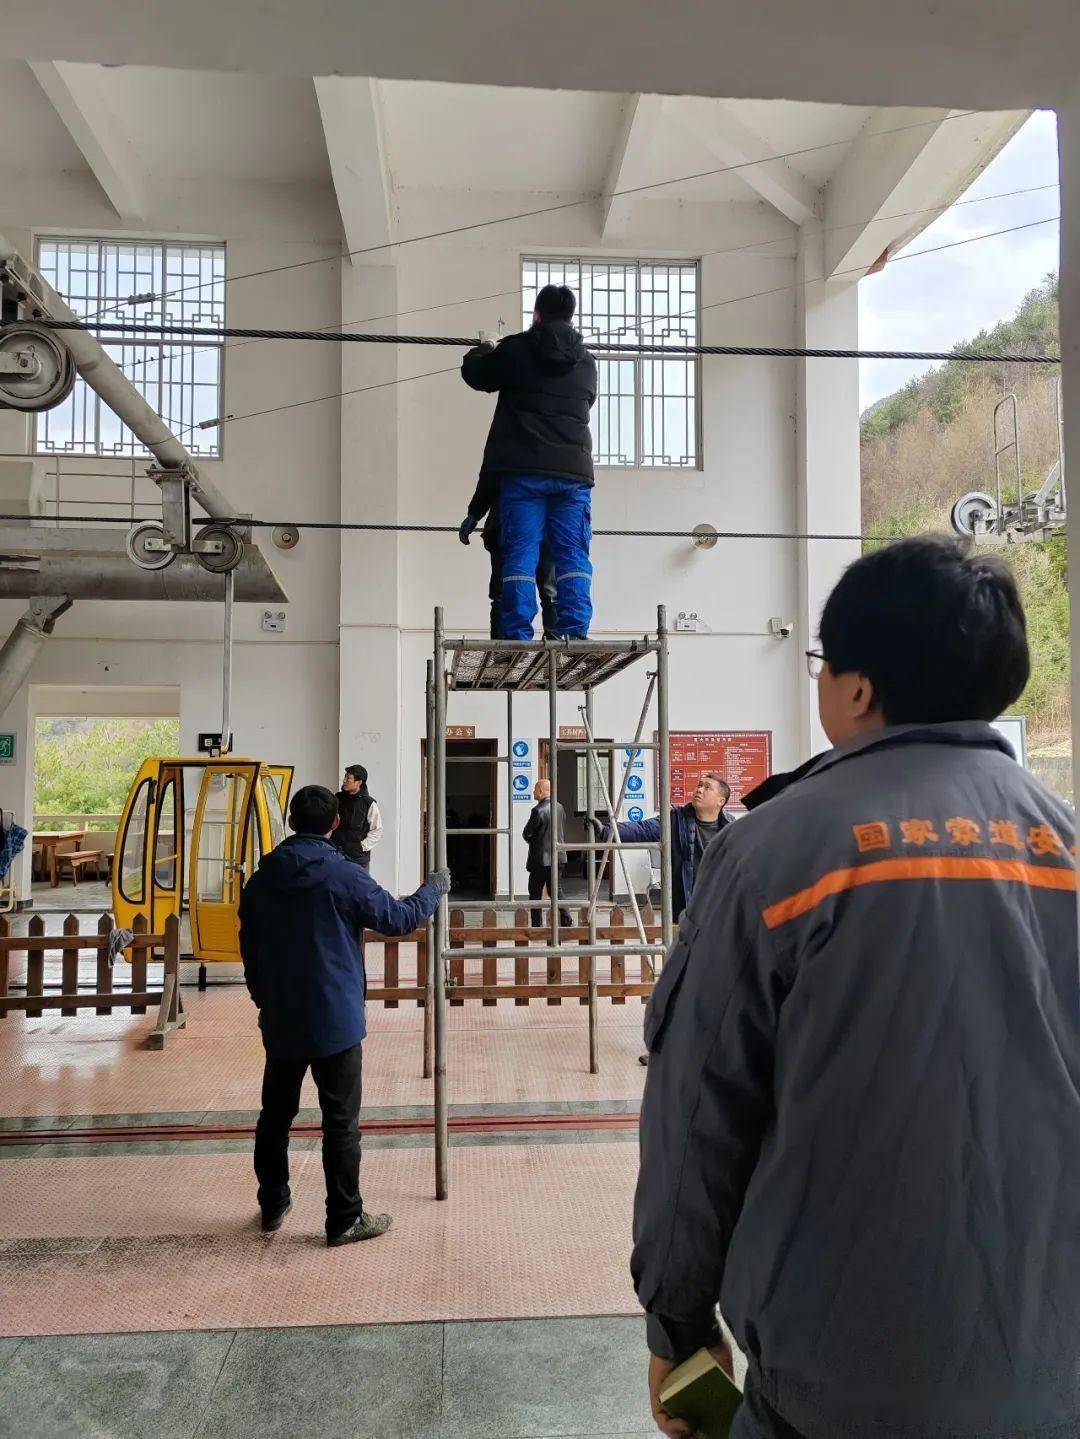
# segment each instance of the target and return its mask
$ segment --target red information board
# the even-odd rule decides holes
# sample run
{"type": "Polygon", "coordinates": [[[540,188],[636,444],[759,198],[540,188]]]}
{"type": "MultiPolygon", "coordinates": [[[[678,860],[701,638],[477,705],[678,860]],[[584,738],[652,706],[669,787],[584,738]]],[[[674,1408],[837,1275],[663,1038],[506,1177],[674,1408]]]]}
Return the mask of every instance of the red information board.
{"type": "Polygon", "coordinates": [[[690,732],[676,731],[670,733],[671,796],[673,805],[685,803],[690,799],[702,772],[711,770],[721,775],[731,787],[731,806],[741,806],[742,797],[771,775],[772,763],[772,731],[708,731],[690,732]]]}

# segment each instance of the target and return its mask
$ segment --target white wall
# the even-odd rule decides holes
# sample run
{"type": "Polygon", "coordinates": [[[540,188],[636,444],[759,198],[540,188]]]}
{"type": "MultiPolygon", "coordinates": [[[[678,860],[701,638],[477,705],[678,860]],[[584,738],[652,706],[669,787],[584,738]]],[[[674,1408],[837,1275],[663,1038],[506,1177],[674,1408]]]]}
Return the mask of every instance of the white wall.
{"type": "MultiPolygon", "coordinates": [[[[263,546],[290,596],[286,635],[262,634],[259,606],[238,606],[234,709],[237,751],[297,765],[297,781],[334,782],[344,762],[365,762],[387,826],[374,873],[401,890],[415,885],[420,873],[419,761],[432,611],[441,603],[451,631],[486,632],[487,558],[477,539],[466,551],[453,535],[304,534],[291,555],[263,546]]],[[[458,525],[475,481],[494,402],[463,387],[454,348],[238,344],[227,352],[225,411],[238,416],[344,390],[362,392],[226,426],[224,459],[204,466],[234,502],[264,518],[458,525]],[[408,377],[449,368],[435,379],[408,377]]],[[[778,768],[795,764],[806,752],[799,707],[802,659],[816,615],[806,614],[798,544],[789,540],[722,540],[712,551],[698,551],[685,539],[595,538],[595,634],[633,634],[655,625],[657,603],[699,614],[701,632],[672,638],[670,719],[673,729],[769,729],[778,768]],[[769,617],[800,618],[805,628],[785,641],[768,635],[769,617]]],[[[320,263],[229,285],[228,318],[234,324],[316,327],[371,318],[373,329],[418,333],[469,334],[519,326],[520,255],[540,251],[603,255],[593,206],[404,247],[372,264],[320,263]],[[502,292],[482,304],[446,304],[502,292]]],[[[594,496],[594,528],[688,529],[705,520],[722,530],[791,531],[798,517],[798,376],[791,358],[707,358],[702,364],[702,470],[690,472],[600,469],[594,496]]],[[[794,228],[764,204],[677,204],[639,204],[621,249],[635,254],[702,257],[703,339],[718,343],[797,344],[801,322],[794,292],[796,249],[794,228]]],[[[31,684],[179,684],[183,744],[220,724],[220,613],[216,606],[80,603],[61,620],[31,676],[31,684]]],[[[177,187],[145,230],[225,238],[229,276],[335,255],[337,216],[327,188],[252,184],[177,187]]],[[[117,232],[93,186],[74,176],[66,182],[27,181],[4,190],[0,229],[30,247],[32,231],[117,232]]],[[[415,234],[560,201],[557,196],[398,191],[399,232],[415,234]]],[[[644,686],[644,666],[597,692],[597,731],[622,737],[636,722],[644,686]]],[[[451,700],[450,721],[475,725],[479,736],[504,734],[505,699],[466,695],[451,700]]],[[[821,386],[814,403],[833,407],[822,434],[845,430],[855,445],[857,414],[851,388],[821,386]]],[[[29,813],[29,774],[23,763],[0,775],[0,803],[29,813]]],[[[545,700],[519,699],[515,735],[535,740],[546,728],[545,700]]],[[[116,498],[116,481],[64,481],[65,498],[116,498]]],[[[23,733],[26,761],[31,703],[26,687],[0,722],[23,733]]],[[[21,421],[0,418],[0,449],[18,449],[21,421]]],[[[829,550],[814,573],[823,586],[841,559],[829,550]]],[[[560,704],[562,722],[577,723],[577,695],[560,704]]],[[[0,629],[11,626],[21,606],[0,603],[0,629]]],[[[78,461],[78,469],[116,470],[123,465],[78,461]]],[[[511,823],[520,832],[528,806],[515,805],[511,823]]],[[[524,847],[518,842],[518,877],[524,879],[524,847]]]]}
{"type": "MultiPolygon", "coordinates": [[[[671,728],[773,730],[775,766],[791,767],[807,753],[799,706],[803,657],[817,618],[800,605],[800,546],[789,540],[723,540],[711,551],[696,550],[687,539],[594,538],[594,635],[638,633],[655,625],[657,604],[699,613],[701,632],[671,639],[671,728]],[[783,641],[768,634],[769,617],[800,618],[804,628],[783,641]]],[[[712,357],[702,363],[702,470],[689,472],[600,468],[593,498],[593,529],[688,529],[705,520],[722,530],[790,532],[797,522],[797,373],[793,359],[712,357]]],[[[386,633],[342,642],[363,645],[342,668],[342,708],[381,712],[399,728],[397,777],[370,764],[373,791],[400,819],[375,862],[376,874],[390,880],[388,846],[394,845],[399,887],[415,884],[420,868],[419,755],[424,726],[424,679],[434,607],[443,605],[448,632],[487,632],[487,557],[476,537],[467,550],[452,536],[404,535],[397,540],[400,648],[383,661],[386,633]],[[374,695],[371,664],[395,664],[401,682],[392,721],[387,698],[374,695]]],[[[634,214],[637,230],[622,246],[629,253],[693,256],[782,236],[766,250],[708,256],[702,265],[702,337],[706,343],[793,345],[800,319],[794,297],[795,249],[792,229],[764,205],[648,206],[634,214]]],[[[520,258],[540,251],[603,255],[591,213],[578,210],[397,251],[399,331],[458,335],[520,328],[520,258]],[[489,293],[498,297],[483,304],[409,312],[489,293]]],[[[383,425],[389,405],[397,411],[397,516],[404,521],[457,527],[472,493],[494,400],[466,390],[455,370],[343,402],[343,418],[354,404],[383,425]]],[[[858,526],[857,395],[851,386],[820,386],[814,403],[830,406],[828,452],[816,468],[816,483],[835,480],[836,428],[847,431],[849,465],[839,498],[850,525],[858,526]]],[[[599,689],[596,698],[597,733],[623,736],[636,723],[645,685],[644,666],[599,689]]],[[[398,195],[404,229],[423,233],[465,222],[447,195],[398,195]]],[[[450,698],[449,722],[475,724],[478,737],[505,737],[504,697],[461,695],[450,698]]],[[[405,347],[397,353],[400,376],[454,367],[458,352],[405,347]]],[[[547,728],[546,698],[529,696],[516,701],[515,736],[535,741],[547,728]]],[[[832,545],[816,553],[815,578],[822,585],[851,556],[832,545]]],[[[502,196],[500,213],[557,202],[560,197],[502,196]]],[[[343,537],[343,561],[384,542],[343,537]]],[[[560,700],[560,722],[579,723],[577,694],[560,700]]],[[[473,193],[467,214],[481,218],[492,202],[473,193]]],[[[516,879],[523,884],[525,846],[516,839],[516,879]]],[[[515,803],[512,824],[519,835],[529,806],[515,803]]],[[[499,885],[505,885],[505,849],[499,841],[499,885]]],[[[393,510],[389,493],[380,491],[379,514],[393,510]]],[[[501,778],[499,825],[507,823],[501,778]]]]}

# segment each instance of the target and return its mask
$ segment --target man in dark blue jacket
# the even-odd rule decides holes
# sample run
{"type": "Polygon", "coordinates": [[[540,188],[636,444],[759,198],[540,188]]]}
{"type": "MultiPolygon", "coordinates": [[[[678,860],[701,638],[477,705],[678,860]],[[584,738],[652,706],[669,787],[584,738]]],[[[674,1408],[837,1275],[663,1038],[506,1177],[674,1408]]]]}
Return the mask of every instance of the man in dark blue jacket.
{"type": "MultiPolygon", "coordinates": [[[[700,860],[709,843],[732,820],[723,811],[730,797],[730,788],[725,780],[713,771],[702,774],[690,801],[683,805],[672,806],[670,813],[672,864],[672,912],[676,922],[689,902],[700,860]]],[[[658,815],[642,821],[621,821],[618,826],[619,838],[628,843],[660,842],[661,822],[658,815]]],[[[605,839],[609,831],[598,821],[593,821],[594,829],[605,839]]]]}
{"type": "Polygon", "coordinates": [[[248,988],[258,1008],[266,1059],[254,1158],[263,1231],[277,1231],[291,1206],[288,1160],[289,1131],[299,1107],[301,1087],[309,1066],[318,1090],[322,1118],[327,1242],[330,1247],[376,1237],[390,1228],[391,1216],[367,1214],[359,1190],[362,1041],[366,1033],[363,934],[365,927],[386,935],[408,934],[431,916],[450,885],[449,871],[439,870],[413,896],[399,901],[377,885],[368,871],[350,861],[329,841],[339,822],[337,798],[328,789],[313,785],[299,789],[291,801],[289,817],[294,834],[264,857],[243,892],[240,905],[240,946],[248,988]]]}

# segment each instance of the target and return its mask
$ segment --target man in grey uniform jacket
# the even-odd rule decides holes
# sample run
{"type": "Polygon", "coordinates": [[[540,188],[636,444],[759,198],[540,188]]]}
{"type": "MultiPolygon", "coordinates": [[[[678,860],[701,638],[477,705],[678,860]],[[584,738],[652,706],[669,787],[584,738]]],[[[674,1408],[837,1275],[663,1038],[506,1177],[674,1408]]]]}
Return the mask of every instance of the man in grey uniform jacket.
{"type": "Polygon", "coordinates": [[[1007,566],[943,536],[902,541],[851,565],[825,605],[813,666],[823,725],[835,749],[711,846],[645,1022],[651,1057],[642,1113],[633,1274],[647,1318],[654,1414],[666,1435],[689,1434],[655,1399],[669,1367],[705,1343],[725,1358],[716,1316],[717,1302],[750,1364],[744,1400],[733,1432],[740,1439],[941,1439],[956,1436],[1080,1436],[1080,1005],[1073,814],[1019,766],[990,720],[1018,698],[1030,670],[1023,611],[1007,566]]]}

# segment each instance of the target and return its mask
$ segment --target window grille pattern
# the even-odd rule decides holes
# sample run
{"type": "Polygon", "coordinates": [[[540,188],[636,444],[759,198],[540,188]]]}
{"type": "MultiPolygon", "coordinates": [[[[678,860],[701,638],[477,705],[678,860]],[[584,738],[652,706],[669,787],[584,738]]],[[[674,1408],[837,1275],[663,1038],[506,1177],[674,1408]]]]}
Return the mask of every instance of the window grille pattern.
{"type": "Polygon", "coordinates": [[[574,291],[578,304],[575,321],[598,360],[598,396],[591,423],[597,465],[695,468],[699,466],[698,358],[605,354],[605,347],[614,344],[641,344],[662,349],[698,343],[698,265],[692,262],[604,261],[544,257],[524,259],[522,271],[522,313],[524,326],[530,325],[537,292],[546,284],[565,284],[574,291]]]}
{"type": "MultiPolygon", "coordinates": [[[[197,423],[221,415],[222,345],[218,339],[175,338],[161,334],[161,325],[177,324],[213,332],[225,324],[225,246],[218,244],[44,237],[38,244],[38,268],[80,319],[124,324],[130,328],[101,341],[105,350],[194,456],[217,457],[221,451],[220,425],[201,431],[197,423]]],[[[143,456],[145,448],[80,378],[69,398],[60,406],[36,417],[37,453],[112,456],[143,456]]]]}

